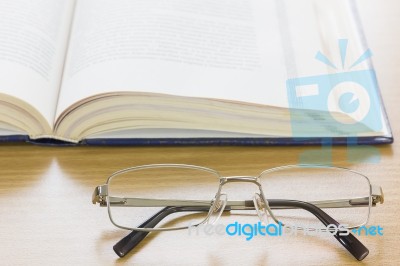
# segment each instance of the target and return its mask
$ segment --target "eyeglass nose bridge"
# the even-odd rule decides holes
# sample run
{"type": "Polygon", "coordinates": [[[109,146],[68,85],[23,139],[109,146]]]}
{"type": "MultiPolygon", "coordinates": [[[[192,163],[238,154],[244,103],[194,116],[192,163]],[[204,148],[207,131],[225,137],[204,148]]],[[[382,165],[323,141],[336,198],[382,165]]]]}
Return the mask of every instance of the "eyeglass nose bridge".
{"type": "Polygon", "coordinates": [[[260,187],[261,187],[261,185],[258,180],[258,177],[254,176],[230,176],[226,177],[222,177],[221,180],[221,186],[227,183],[234,182],[246,182],[253,183],[260,187]]]}
{"type": "Polygon", "coordinates": [[[227,177],[221,177],[221,180],[219,192],[220,193],[222,188],[224,184],[232,182],[245,182],[252,183],[258,186],[260,193],[256,193],[255,196],[257,198],[258,202],[254,202],[254,205],[259,204],[254,208],[261,207],[262,210],[257,210],[256,208],[256,211],[261,221],[265,221],[264,220],[268,222],[268,215],[277,223],[279,222],[272,212],[269,206],[269,204],[264,195],[264,194],[261,183],[259,181],[259,177],[257,176],[229,176],[227,177]],[[267,219],[262,219],[261,217],[265,215],[267,219]]]}

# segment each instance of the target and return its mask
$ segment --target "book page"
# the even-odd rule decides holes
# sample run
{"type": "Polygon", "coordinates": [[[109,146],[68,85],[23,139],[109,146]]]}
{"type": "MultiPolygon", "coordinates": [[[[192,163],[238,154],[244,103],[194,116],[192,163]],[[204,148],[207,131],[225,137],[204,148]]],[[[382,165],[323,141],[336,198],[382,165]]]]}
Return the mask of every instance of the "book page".
{"type": "Polygon", "coordinates": [[[80,100],[96,94],[117,91],[130,91],[163,93],[175,95],[222,99],[280,106],[287,106],[285,81],[286,73],[276,10],[275,1],[257,0],[139,0],[135,1],[123,0],[78,0],[75,15],[61,93],[57,111],[58,116],[71,105],[80,100]]]}
{"type": "Polygon", "coordinates": [[[27,102],[39,111],[52,127],[53,125],[62,72],[74,5],[74,1],[56,0],[37,0],[33,1],[27,0],[0,0],[0,93],[7,94],[27,102]]]}

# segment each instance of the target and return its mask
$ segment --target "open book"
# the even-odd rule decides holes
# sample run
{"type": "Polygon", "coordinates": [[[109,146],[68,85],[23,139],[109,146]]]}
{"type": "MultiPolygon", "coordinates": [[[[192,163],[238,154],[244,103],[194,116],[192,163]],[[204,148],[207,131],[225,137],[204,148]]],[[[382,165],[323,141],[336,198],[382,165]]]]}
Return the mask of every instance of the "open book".
{"type": "Polygon", "coordinates": [[[326,138],[340,139],[354,137],[375,142],[391,143],[392,137],[381,101],[374,73],[354,4],[350,1],[334,1],[230,0],[197,1],[175,0],[62,0],[14,1],[0,0],[0,136],[1,140],[62,141],[74,143],[200,144],[217,143],[259,144],[292,143],[305,138],[310,143],[326,138]],[[348,70],[347,66],[358,59],[358,63],[348,70]],[[349,94],[357,97],[346,98],[349,94]]]}

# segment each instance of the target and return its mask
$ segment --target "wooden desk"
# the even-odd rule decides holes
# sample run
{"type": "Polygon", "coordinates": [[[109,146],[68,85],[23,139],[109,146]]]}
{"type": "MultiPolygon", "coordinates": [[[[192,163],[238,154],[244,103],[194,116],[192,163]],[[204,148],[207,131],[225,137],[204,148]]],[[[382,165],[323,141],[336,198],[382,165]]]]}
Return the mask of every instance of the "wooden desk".
{"type": "MultiPolygon", "coordinates": [[[[284,239],[258,237],[251,241],[227,236],[209,237],[188,235],[187,231],[165,232],[151,235],[124,259],[118,259],[111,247],[128,232],[115,228],[109,221],[106,209],[91,204],[91,195],[95,186],[103,183],[108,175],[114,171],[130,166],[153,163],[180,163],[200,165],[216,169],[223,175],[255,175],[264,169],[284,164],[297,164],[301,155],[317,147],[129,147],[125,148],[89,147],[67,147],[57,148],[26,145],[0,145],[0,256],[2,265],[93,265],[130,264],[152,265],[156,264],[209,265],[342,265],[360,264],[333,238],[303,237],[291,237],[284,239]]],[[[380,184],[385,191],[385,203],[373,209],[370,224],[383,226],[384,236],[360,236],[361,241],[370,249],[370,254],[362,263],[372,265],[400,265],[398,246],[400,242],[398,231],[400,207],[400,145],[398,141],[392,145],[377,147],[380,155],[380,163],[355,163],[346,159],[349,151],[346,147],[336,147],[331,151],[334,165],[346,166],[360,171],[368,175],[373,183],[380,184]]],[[[360,1],[362,14],[370,47],[374,53],[374,61],[386,107],[388,111],[395,137],[400,135],[400,125],[398,121],[400,94],[400,32],[398,26],[400,22],[400,4],[395,0],[382,2],[374,1],[360,1]]],[[[364,156],[364,160],[375,160],[379,157],[364,156]]]]}

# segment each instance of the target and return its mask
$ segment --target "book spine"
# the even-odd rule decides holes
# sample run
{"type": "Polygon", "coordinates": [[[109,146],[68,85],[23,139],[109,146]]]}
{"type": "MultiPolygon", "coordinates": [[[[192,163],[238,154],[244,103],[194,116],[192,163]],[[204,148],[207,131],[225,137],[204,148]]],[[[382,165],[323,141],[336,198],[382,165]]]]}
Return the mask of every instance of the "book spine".
{"type": "Polygon", "coordinates": [[[13,143],[28,142],[29,140],[29,136],[25,135],[8,135],[4,136],[0,136],[0,143],[13,143]]]}
{"type": "Polygon", "coordinates": [[[327,142],[330,145],[360,145],[383,144],[389,144],[393,142],[393,138],[390,136],[385,137],[377,137],[339,138],[261,138],[191,138],[179,139],[175,138],[155,139],[85,139],[79,145],[98,146],[295,146],[318,145],[326,145],[327,142]]]}

